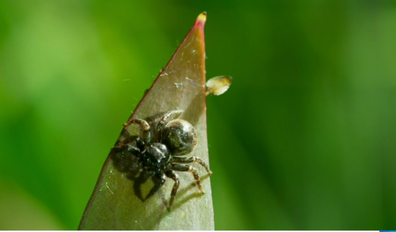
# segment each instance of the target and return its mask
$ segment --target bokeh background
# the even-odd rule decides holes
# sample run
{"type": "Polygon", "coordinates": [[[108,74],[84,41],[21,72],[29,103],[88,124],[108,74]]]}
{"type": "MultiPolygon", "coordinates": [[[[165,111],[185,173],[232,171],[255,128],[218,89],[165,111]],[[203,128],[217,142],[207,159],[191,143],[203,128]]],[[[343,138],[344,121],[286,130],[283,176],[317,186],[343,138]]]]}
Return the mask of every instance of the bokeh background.
{"type": "Polygon", "coordinates": [[[104,161],[129,115],[193,24],[199,13],[207,10],[208,18],[205,29],[207,61],[207,76],[230,75],[234,78],[230,90],[222,97],[208,97],[208,134],[216,229],[396,229],[396,221],[396,2],[381,0],[221,1],[137,1],[73,0],[55,1],[1,0],[0,8],[0,229],[76,229],[104,161]]]}

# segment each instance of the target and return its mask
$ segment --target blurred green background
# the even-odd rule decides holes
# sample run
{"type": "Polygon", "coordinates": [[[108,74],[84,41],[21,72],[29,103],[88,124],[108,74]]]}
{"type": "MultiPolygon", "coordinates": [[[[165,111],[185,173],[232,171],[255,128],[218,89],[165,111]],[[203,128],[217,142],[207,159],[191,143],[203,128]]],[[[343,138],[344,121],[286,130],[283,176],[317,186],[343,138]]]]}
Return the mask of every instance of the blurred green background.
{"type": "Polygon", "coordinates": [[[165,65],[200,13],[207,10],[208,18],[205,29],[208,78],[218,75],[230,75],[234,77],[230,90],[222,97],[208,97],[208,135],[216,229],[396,229],[396,199],[396,2],[379,0],[226,1],[129,1],[81,0],[55,1],[1,0],[0,8],[0,229],[76,229],[104,161],[121,130],[123,124],[159,71],[165,65]]]}

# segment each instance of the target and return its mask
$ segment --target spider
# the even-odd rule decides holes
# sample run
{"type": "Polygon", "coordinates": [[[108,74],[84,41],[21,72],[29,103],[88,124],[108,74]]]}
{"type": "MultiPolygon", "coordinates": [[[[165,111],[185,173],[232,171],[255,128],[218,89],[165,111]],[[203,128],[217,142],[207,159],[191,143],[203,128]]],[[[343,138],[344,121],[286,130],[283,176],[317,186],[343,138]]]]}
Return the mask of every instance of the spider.
{"type": "Polygon", "coordinates": [[[169,210],[172,205],[178,189],[180,182],[179,178],[175,171],[191,172],[200,191],[204,193],[197,170],[189,164],[196,162],[203,166],[210,176],[212,173],[208,166],[204,161],[197,157],[191,156],[186,156],[194,150],[197,144],[197,136],[195,128],[187,121],[179,118],[184,110],[171,110],[163,115],[154,129],[154,137],[159,138],[154,140],[151,132],[150,125],[146,120],[140,119],[130,119],[124,125],[124,129],[132,124],[136,124],[140,126],[141,132],[141,136],[133,137],[131,136],[119,145],[113,148],[117,151],[127,151],[134,155],[138,158],[138,164],[139,168],[145,170],[151,175],[158,180],[147,196],[146,199],[152,196],[165,182],[167,177],[174,180],[174,184],[170,195],[169,210]]]}

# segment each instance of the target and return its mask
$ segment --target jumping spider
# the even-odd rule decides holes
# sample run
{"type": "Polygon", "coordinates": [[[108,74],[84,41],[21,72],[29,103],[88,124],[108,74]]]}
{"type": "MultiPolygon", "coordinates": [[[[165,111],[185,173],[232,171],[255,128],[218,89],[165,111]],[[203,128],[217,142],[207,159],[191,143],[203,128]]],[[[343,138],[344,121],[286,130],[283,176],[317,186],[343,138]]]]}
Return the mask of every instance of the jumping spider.
{"type": "Polygon", "coordinates": [[[154,140],[151,132],[149,123],[142,119],[130,119],[124,125],[124,129],[132,124],[136,124],[140,126],[141,132],[141,136],[133,137],[131,136],[121,143],[113,148],[115,151],[127,151],[134,155],[138,158],[138,165],[140,169],[144,169],[151,175],[158,180],[147,196],[146,199],[153,195],[165,182],[167,177],[173,179],[174,183],[169,203],[169,209],[171,208],[180,183],[179,178],[175,171],[191,172],[200,191],[204,193],[197,170],[189,164],[196,162],[203,166],[210,176],[212,173],[208,166],[204,161],[197,157],[189,156],[185,156],[194,150],[197,144],[197,136],[195,128],[187,121],[177,118],[182,114],[183,110],[171,110],[163,115],[154,129],[154,135],[157,139],[154,140]]]}

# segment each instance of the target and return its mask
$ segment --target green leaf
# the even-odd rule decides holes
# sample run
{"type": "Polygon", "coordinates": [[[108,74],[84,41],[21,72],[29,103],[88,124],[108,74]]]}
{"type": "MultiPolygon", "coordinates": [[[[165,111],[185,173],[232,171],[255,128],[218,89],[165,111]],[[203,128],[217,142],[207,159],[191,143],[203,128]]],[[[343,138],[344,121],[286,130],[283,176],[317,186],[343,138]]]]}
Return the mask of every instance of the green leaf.
{"type": "MultiPolygon", "coordinates": [[[[188,230],[214,230],[214,221],[209,174],[199,165],[192,164],[198,171],[205,194],[201,193],[195,183],[193,176],[188,172],[178,172],[180,179],[180,186],[171,209],[167,209],[174,181],[168,178],[164,185],[150,198],[144,199],[154,185],[152,179],[136,173],[136,157],[120,155],[114,152],[109,155],[104,165],[93,193],[89,201],[78,229],[131,229],[188,230]]],[[[130,117],[145,119],[152,122],[160,115],[171,110],[180,109],[184,111],[180,118],[187,120],[195,127],[198,135],[198,145],[191,155],[199,157],[209,164],[206,128],[205,52],[203,27],[206,21],[206,13],[202,13],[198,17],[194,25],[176,51],[167,65],[161,72],[151,87],[147,92],[130,117]]],[[[122,131],[116,145],[131,135],[139,135],[138,126],[132,125],[122,131]]]]}

